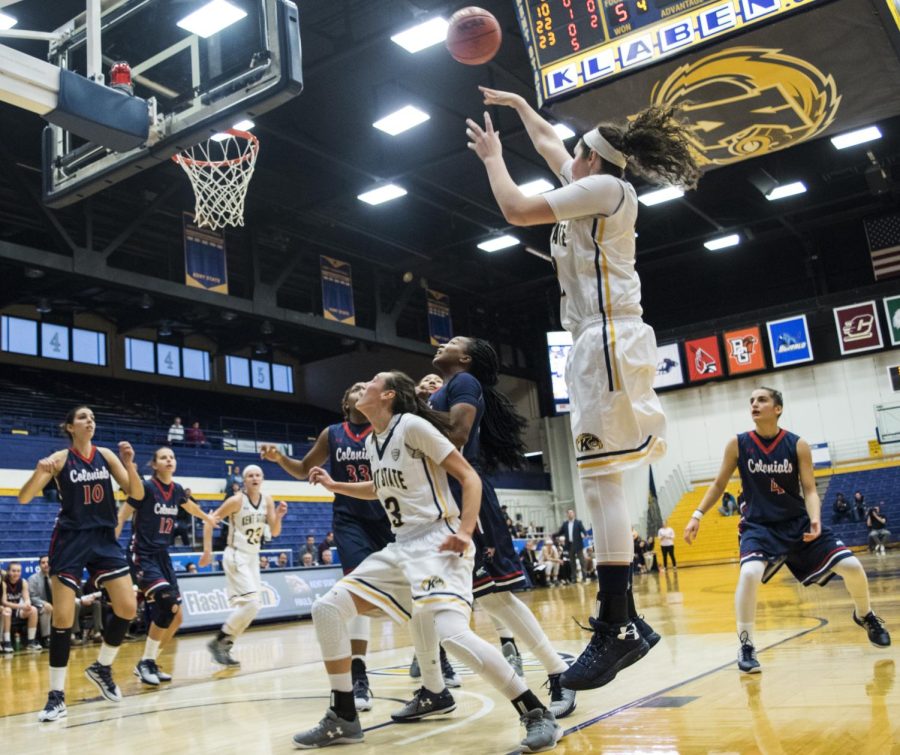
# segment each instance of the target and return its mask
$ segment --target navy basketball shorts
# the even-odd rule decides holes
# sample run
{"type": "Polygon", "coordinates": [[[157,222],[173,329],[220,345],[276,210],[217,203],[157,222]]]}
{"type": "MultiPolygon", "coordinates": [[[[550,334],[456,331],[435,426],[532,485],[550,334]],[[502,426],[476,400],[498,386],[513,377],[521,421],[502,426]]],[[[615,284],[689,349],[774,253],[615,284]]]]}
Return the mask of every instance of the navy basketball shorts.
{"type": "Polygon", "coordinates": [[[49,550],[49,563],[51,576],[55,576],[64,584],[74,590],[81,589],[83,571],[87,569],[91,580],[99,589],[105,581],[127,575],[130,570],[122,548],[116,540],[114,527],[103,527],[80,530],[73,530],[61,528],[57,525],[52,535],[49,550]]]}
{"type": "Polygon", "coordinates": [[[475,564],[473,575],[473,594],[475,598],[495,592],[507,591],[524,587],[526,583],[520,560],[516,552],[511,535],[506,525],[495,490],[489,482],[482,477],[482,498],[479,520],[480,527],[476,528],[473,540],[476,547],[475,564]]]}
{"type": "Polygon", "coordinates": [[[154,552],[132,552],[132,559],[134,574],[139,588],[147,600],[152,601],[155,593],[161,589],[168,588],[171,593],[177,597],[177,601],[181,603],[181,598],[176,575],[171,559],[167,551],[162,550],[154,552]]]}
{"type": "Polygon", "coordinates": [[[767,583],[783,564],[787,566],[795,578],[804,585],[816,584],[825,585],[834,575],[832,569],[835,564],[853,554],[828,528],[823,526],[820,536],[811,542],[803,542],[803,533],[809,529],[809,518],[805,516],[783,522],[765,524],[741,521],[740,548],[741,563],[755,560],[764,561],[767,565],[762,581],[767,583]]]}
{"type": "Polygon", "coordinates": [[[381,550],[395,539],[386,515],[376,519],[350,516],[336,511],[333,518],[333,529],[336,545],[344,574],[349,574],[371,554],[381,550]]]}

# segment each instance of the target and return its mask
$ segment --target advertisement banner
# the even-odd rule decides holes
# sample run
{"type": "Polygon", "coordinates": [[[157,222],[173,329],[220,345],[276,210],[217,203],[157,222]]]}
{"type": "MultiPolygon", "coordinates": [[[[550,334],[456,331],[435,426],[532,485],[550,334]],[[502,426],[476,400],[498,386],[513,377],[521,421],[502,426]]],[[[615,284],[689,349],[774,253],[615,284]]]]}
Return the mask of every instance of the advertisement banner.
{"type": "Polygon", "coordinates": [[[657,361],[656,376],[654,382],[654,389],[684,385],[685,380],[683,369],[682,360],[677,343],[673,343],[657,347],[657,361]]]}
{"type": "Polygon", "coordinates": [[[688,371],[688,378],[691,383],[723,376],[722,360],[717,335],[712,335],[705,337],[685,341],[685,352],[688,371]]]}
{"type": "Polygon", "coordinates": [[[565,380],[565,368],[569,352],[571,351],[573,341],[571,332],[566,331],[552,331],[547,333],[549,369],[555,409],[557,414],[569,412],[569,399],[567,387],[565,380]]]}
{"type": "Polygon", "coordinates": [[[350,264],[324,255],[320,255],[320,265],[323,308],[323,315],[324,319],[355,326],[355,316],[352,281],[352,269],[350,264]]]}
{"type": "Polygon", "coordinates": [[[436,346],[446,343],[453,338],[449,298],[446,294],[426,288],[427,296],[427,306],[430,344],[436,346]]]}
{"type": "Polygon", "coordinates": [[[768,333],[770,352],[773,366],[777,368],[813,361],[813,353],[806,316],[804,314],[769,322],[766,325],[768,333]]]}
{"type": "Polygon", "coordinates": [[[881,348],[883,343],[875,300],[836,308],[833,310],[840,348],[842,355],[858,353],[881,348]]]}
{"type": "Polygon", "coordinates": [[[185,284],[190,287],[195,287],[228,295],[227,264],[224,233],[198,227],[193,221],[193,214],[183,212],[183,233],[185,260],[185,284]]]}
{"type": "Polygon", "coordinates": [[[727,332],[723,334],[726,356],[726,361],[729,375],[734,375],[764,370],[766,365],[762,342],[761,329],[757,326],[753,326],[727,332]]]}
{"type": "Polygon", "coordinates": [[[888,325],[888,331],[892,346],[900,346],[900,296],[886,297],[883,302],[886,317],[888,325]]]}

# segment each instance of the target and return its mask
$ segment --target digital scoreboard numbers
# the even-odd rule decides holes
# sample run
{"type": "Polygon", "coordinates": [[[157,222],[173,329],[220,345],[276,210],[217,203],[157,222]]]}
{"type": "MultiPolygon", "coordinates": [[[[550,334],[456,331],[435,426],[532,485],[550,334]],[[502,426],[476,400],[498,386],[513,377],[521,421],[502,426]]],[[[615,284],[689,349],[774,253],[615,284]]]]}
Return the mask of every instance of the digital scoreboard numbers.
{"type": "Polygon", "coordinates": [[[540,103],[560,97],[569,96],[581,89],[626,72],[651,64],[709,41],[824,0],[515,0],[523,35],[536,76],[540,103]]]}

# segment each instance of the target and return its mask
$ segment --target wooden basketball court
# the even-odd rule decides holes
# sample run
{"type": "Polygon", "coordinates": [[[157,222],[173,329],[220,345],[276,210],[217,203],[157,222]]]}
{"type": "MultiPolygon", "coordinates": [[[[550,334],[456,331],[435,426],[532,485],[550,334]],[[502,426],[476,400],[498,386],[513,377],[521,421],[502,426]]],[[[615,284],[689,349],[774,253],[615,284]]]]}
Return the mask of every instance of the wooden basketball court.
{"type": "MultiPolygon", "coordinates": [[[[886,651],[874,649],[851,619],[852,605],[839,578],[824,588],[800,588],[784,571],[760,591],[757,642],[763,674],[746,677],[737,671],[733,603],[737,565],[697,567],[634,578],[640,607],[663,639],[648,656],[603,689],[579,694],[577,711],[563,722],[568,734],[557,749],[561,753],[640,752],[679,753],[900,753],[900,690],[894,683],[900,633],[900,554],[883,557],[861,556],[870,578],[873,606],[894,633],[894,645],[886,651]]],[[[160,689],[144,689],[131,673],[143,647],[143,640],[126,644],[115,665],[116,678],[126,697],[119,706],[102,700],[83,676],[83,669],[96,658],[97,645],[73,648],[67,692],[68,719],[40,725],[35,716],[47,698],[47,654],[6,657],[0,667],[0,738],[4,752],[136,753],[142,751],[276,753],[291,752],[291,734],[316,724],[327,705],[328,687],[311,621],[252,629],[235,647],[243,666],[237,671],[223,671],[211,662],[205,644],[210,634],[186,635],[161,656],[160,663],[176,680],[160,689]]],[[[352,752],[514,753],[522,731],[510,705],[479,679],[462,669],[463,688],[453,691],[459,706],[453,714],[412,725],[393,725],[388,714],[415,688],[407,672],[411,653],[407,628],[375,619],[369,663],[375,708],[362,716],[367,741],[352,752]]],[[[523,593],[559,650],[578,654],[588,636],[571,619],[586,617],[594,596],[593,584],[523,593]]],[[[526,676],[533,689],[545,696],[543,671],[526,652],[526,676]]],[[[477,628],[487,639],[497,638],[487,615],[476,611],[477,628]]]]}

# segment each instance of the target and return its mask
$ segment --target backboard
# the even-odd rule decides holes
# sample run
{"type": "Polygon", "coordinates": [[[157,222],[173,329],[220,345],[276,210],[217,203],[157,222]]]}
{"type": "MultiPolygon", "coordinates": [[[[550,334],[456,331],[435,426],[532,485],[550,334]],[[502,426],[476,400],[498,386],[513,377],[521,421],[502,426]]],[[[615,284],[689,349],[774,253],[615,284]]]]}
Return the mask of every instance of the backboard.
{"type": "Polygon", "coordinates": [[[169,160],[172,155],[235,125],[274,109],[302,92],[300,34],[297,7],[291,0],[100,0],[99,25],[88,10],[57,29],[58,39],[50,44],[49,62],[89,78],[99,65],[105,83],[109,83],[111,67],[124,60],[131,68],[134,95],[150,102],[150,130],[146,143],[119,153],[85,141],[56,124],[45,128],[43,145],[44,201],[49,207],[61,207],[80,200],[145,169],[169,160]]]}

